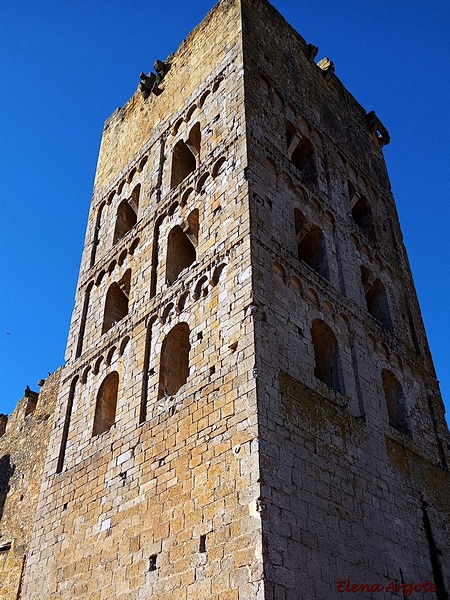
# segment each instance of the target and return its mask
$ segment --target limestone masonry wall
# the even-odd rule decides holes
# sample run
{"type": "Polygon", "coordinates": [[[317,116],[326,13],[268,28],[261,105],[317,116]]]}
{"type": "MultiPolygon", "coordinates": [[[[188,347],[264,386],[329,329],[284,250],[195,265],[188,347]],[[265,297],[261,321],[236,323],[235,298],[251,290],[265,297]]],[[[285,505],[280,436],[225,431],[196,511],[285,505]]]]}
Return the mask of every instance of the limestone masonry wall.
{"type": "Polygon", "coordinates": [[[375,112],[364,109],[339,82],[330,59],[316,60],[317,49],[296,33],[266,0],[221,0],[157,73],[143,79],[139,91],[105,123],[66,354],[66,366],[46,380],[38,399],[29,390],[8,422],[0,415],[0,598],[31,600],[318,600],[342,598],[341,582],[366,584],[354,598],[373,598],[392,583],[398,596],[408,597],[403,584],[430,585],[417,598],[448,600],[450,591],[450,437],[382,152],[390,136],[375,112]]]}
{"type": "MultiPolygon", "coordinates": [[[[338,580],[378,584],[435,581],[437,598],[448,598],[450,565],[449,541],[449,437],[443,409],[381,149],[384,126],[375,136],[369,127],[370,116],[349,94],[332,72],[315,64],[313,50],[267,2],[246,2],[244,12],[244,51],[248,137],[254,303],[258,307],[255,317],[260,464],[264,509],[262,513],[265,599],[290,600],[339,597],[338,580]]],[[[374,597],[367,589],[358,598],[374,597]]]]}

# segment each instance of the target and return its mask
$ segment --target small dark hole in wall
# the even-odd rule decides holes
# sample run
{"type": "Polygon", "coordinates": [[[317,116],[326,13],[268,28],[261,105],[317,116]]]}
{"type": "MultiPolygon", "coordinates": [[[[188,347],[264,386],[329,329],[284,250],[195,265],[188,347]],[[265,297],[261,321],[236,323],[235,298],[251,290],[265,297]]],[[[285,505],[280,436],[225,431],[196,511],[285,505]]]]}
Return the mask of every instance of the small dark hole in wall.
{"type": "Polygon", "coordinates": [[[203,338],[203,334],[204,333],[200,332],[197,335],[197,340],[202,340],[203,338]]]}
{"type": "Polygon", "coordinates": [[[19,500],[22,501],[24,497],[23,494],[21,494],[19,500]]]}
{"type": "Polygon", "coordinates": [[[211,366],[209,370],[210,376],[214,374],[215,372],[215,366],[211,366]]]}
{"type": "Polygon", "coordinates": [[[238,344],[237,340],[236,342],[233,343],[229,345],[229,349],[234,353],[236,351],[238,344]]]}
{"type": "Polygon", "coordinates": [[[206,553],[206,535],[204,534],[200,536],[199,547],[199,552],[202,553],[206,553]]]}
{"type": "Polygon", "coordinates": [[[149,558],[149,572],[154,571],[157,569],[157,563],[156,565],[157,559],[157,555],[155,554],[156,555],[151,555],[149,558]]]}
{"type": "Polygon", "coordinates": [[[63,510],[66,510],[68,507],[68,503],[65,503],[63,506],[63,510]]]}

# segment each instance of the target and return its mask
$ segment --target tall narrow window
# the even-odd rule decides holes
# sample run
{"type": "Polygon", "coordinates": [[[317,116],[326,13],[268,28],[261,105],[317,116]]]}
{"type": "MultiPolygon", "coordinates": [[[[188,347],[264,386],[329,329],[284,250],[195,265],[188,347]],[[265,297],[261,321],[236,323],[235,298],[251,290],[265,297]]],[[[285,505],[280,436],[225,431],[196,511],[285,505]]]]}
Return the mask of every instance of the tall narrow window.
{"type": "MultiPolygon", "coordinates": [[[[355,222],[362,231],[373,241],[375,241],[375,229],[370,205],[367,199],[363,196],[359,196],[354,192],[351,198],[351,213],[355,222]]],[[[349,195],[351,192],[351,184],[349,184],[349,195]]]]}
{"type": "Polygon", "coordinates": [[[295,208],[295,221],[297,248],[297,252],[299,260],[303,261],[316,271],[320,275],[328,280],[329,274],[325,241],[324,236],[319,227],[314,226],[307,222],[305,218],[299,210],[295,208]]]}
{"type": "Polygon", "coordinates": [[[127,270],[120,282],[114,282],[109,288],[106,297],[102,333],[106,332],[114,325],[122,319],[128,314],[128,306],[130,289],[131,271],[127,270]]]}
{"type": "Polygon", "coordinates": [[[189,373],[189,354],[190,350],[189,333],[190,333],[189,326],[184,322],[178,324],[168,333],[163,342],[160,357],[160,366],[158,398],[161,398],[175,395],[182,386],[186,383],[189,373]]]}
{"type": "Polygon", "coordinates": [[[121,239],[133,228],[137,221],[137,213],[131,205],[129,200],[125,200],[120,203],[117,212],[116,222],[113,240],[113,244],[114,244],[121,239]]]}
{"type": "Polygon", "coordinates": [[[405,434],[410,435],[408,426],[405,401],[402,386],[393,374],[388,369],[382,369],[382,382],[387,408],[390,425],[399,431],[405,434]]]}
{"type": "Polygon", "coordinates": [[[311,143],[307,137],[298,131],[294,125],[290,121],[286,121],[286,128],[287,150],[289,159],[294,166],[298,169],[305,180],[311,180],[315,178],[316,172],[313,151],[311,143]]]}
{"type": "Polygon", "coordinates": [[[197,257],[196,249],[198,241],[199,221],[199,217],[198,210],[194,210],[189,216],[183,228],[177,225],[169,232],[167,248],[166,279],[168,283],[174,282],[182,271],[196,261],[197,257]]]}
{"type": "Polygon", "coordinates": [[[97,212],[93,243],[92,248],[90,260],[90,266],[92,267],[95,263],[97,249],[99,244],[100,236],[100,232],[102,225],[102,217],[103,211],[107,203],[103,202],[99,207],[97,212]]]}
{"type": "Polygon", "coordinates": [[[184,141],[180,140],[175,146],[173,151],[172,162],[171,185],[171,189],[180,183],[192,172],[196,169],[196,160],[194,155],[190,149],[184,141]]]}
{"type": "Polygon", "coordinates": [[[379,279],[373,279],[370,272],[367,268],[362,267],[361,272],[361,280],[363,285],[368,312],[383,325],[387,329],[392,329],[392,323],[386,290],[379,279]]]}
{"type": "Polygon", "coordinates": [[[140,412],[139,423],[145,422],[147,418],[148,385],[150,373],[151,344],[152,338],[152,327],[157,317],[152,317],[148,325],[147,330],[144,354],[144,361],[142,379],[141,397],[140,412]]]}
{"type": "Polygon", "coordinates": [[[76,359],[81,355],[82,351],[85,332],[87,317],[89,306],[90,300],[90,296],[93,286],[93,282],[90,282],[86,289],[80,323],[80,327],[79,331],[76,352],[76,359]]]}
{"type": "Polygon", "coordinates": [[[134,188],[132,192],[131,197],[129,201],[131,207],[132,207],[136,214],[138,214],[139,206],[140,194],[141,188],[141,184],[137,184],[134,188]]]}
{"type": "Polygon", "coordinates": [[[197,168],[200,160],[200,155],[201,135],[200,124],[196,123],[192,128],[189,134],[187,141],[179,140],[174,147],[172,158],[171,189],[180,183],[192,172],[197,168]]]}
{"type": "Polygon", "coordinates": [[[57,468],[56,472],[59,473],[63,470],[66,451],[70,426],[77,383],[78,383],[78,375],[72,381],[71,385],[67,404],[61,444],[58,459],[57,468]]]}
{"type": "Polygon", "coordinates": [[[115,422],[119,380],[119,376],[117,372],[110,372],[103,381],[98,391],[92,436],[95,436],[109,430],[115,422]]]}
{"type": "Polygon", "coordinates": [[[157,288],[157,279],[159,252],[159,243],[160,231],[161,225],[165,218],[165,214],[158,217],[155,223],[153,236],[152,249],[151,275],[150,288],[150,296],[151,298],[155,296],[157,288]]]}
{"type": "Polygon", "coordinates": [[[314,349],[315,361],[315,376],[329,387],[344,395],[345,392],[341,367],[338,344],[335,336],[333,332],[327,324],[320,320],[315,320],[312,325],[312,340],[314,349]]]}

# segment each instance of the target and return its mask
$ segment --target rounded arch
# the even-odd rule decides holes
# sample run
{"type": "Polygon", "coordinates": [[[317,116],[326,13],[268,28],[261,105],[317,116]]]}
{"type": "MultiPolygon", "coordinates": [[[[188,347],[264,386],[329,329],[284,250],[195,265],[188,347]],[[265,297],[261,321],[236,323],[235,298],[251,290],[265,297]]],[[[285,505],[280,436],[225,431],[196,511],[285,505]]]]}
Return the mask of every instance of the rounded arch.
{"type": "Polygon", "coordinates": [[[187,381],[189,374],[189,355],[191,346],[189,340],[190,330],[187,322],[181,322],[173,327],[165,337],[162,346],[160,356],[160,370],[159,377],[158,398],[174,396],[187,381]]]}
{"type": "Polygon", "coordinates": [[[197,283],[194,290],[194,299],[199,299],[202,294],[206,295],[208,290],[207,285],[207,278],[204,274],[197,283]]]}
{"type": "Polygon", "coordinates": [[[334,333],[331,329],[324,321],[318,319],[313,321],[311,329],[315,360],[315,366],[314,373],[317,378],[331,388],[340,393],[345,393],[342,371],[340,361],[339,349],[336,337],[334,333]]]}
{"type": "Polygon", "coordinates": [[[92,436],[96,436],[110,429],[115,422],[116,411],[119,381],[119,375],[115,370],[106,376],[100,386],[97,396],[92,436]]]}
{"type": "Polygon", "coordinates": [[[184,309],[188,300],[190,292],[188,291],[184,291],[179,297],[177,303],[176,309],[177,313],[181,313],[184,309]]]}
{"type": "Polygon", "coordinates": [[[224,169],[223,170],[224,165],[226,162],[226,158],[222,156],[214,163],[212,170],[212,177],[215,178],[220,174],[222,173],[224,169]]]}
{"type": "Polygon", "coordinates": [[[210,175],[208,171],[204,173],[199,177],[196,187],[196,191],[197,193],[201,193],[210,175]]]}
{"type": "Polygon", "coordinates": [[[214,270],[211,282],[212,287],[216,286],[219,281],[223,271],[226,267],[226,263],[220,263],[214,270]]]}
{"type": "Polygon", "coordinates": [[[406,410],[406,406],[403,389],[400,383],[393,373],[387,369],[383,369],[381,373],[382,384],[388,413],[389,423],[392,427],[405,434],[409,435],[409,431],[406,410]]]}
{"type": "Polygon", "coordinates": [[[189,122],[192,117],[197,109],[198,108],[196,103],[192,104],[194,105],[191,105],[187,112],[184,120],[186,121],[184,122],[189,122]]]}
{"type": "Polygon", "coordinates": [[[163,310],[162,314],[161,315],[161,320],[164,324],[168,319],[170,314],[173,310],[174,308],[174,304],[175,303],[171,302],[167,304],[167,305],[163,310]]]}
{"type": "Polygon", "coordinates": [[[199,100],[199,107],[202,108],[206,100],[206,99],[209,95],[211,93],[210,90],[206,90],[201,96],[199,100]]]}
{"type": "Polygon", "coordinates": [[[137,167],[133,167],[130,172],[127,178],[127,182],[129,185],[132,181],[137,171],[137,167]]]}
{"type": "Polygon", "coordinates": [[[289,280],[289,286],[301,292],[303,288],[301,282],[299,278],[295,276],[291,276],[289,280]]]}
{"type": "Polygon", "coordinates": [[[119,356],[122,357],[130,341],[130,336],[126,335],[121,342],[119,349],[119,356]]]}
{"type": "Polygon", "coordinates": [[[110,366],[113,361],[114,355],[115,354],[117,349],[116,348],[114,345],[108,352],[106,360],[106,365],[109,366],[110,366]]]}
{"type": "Polygon", "coordinates": [[[112,283],[107,292],[106,296],[103,321],[102,330],[102,334],[106,333],[112,327],[121,320],[128,314],[128,308],[130,284],[131,273],[129,269],[124,275],[119,285],[117,282],[112,283]]]}
{"type": "Polygon", "coordinates": [[[286,272],[283,266],[278,262],[274,262],[273,267],[273,272],[280,277],[284,281],[286,277],[286,272]]]}
{"type": "Polygon", "coordinates": [[[115,244],[121,239],[133,228],[137,221],[137,213],[131,205],[128,200],[123,200],[119,205],[117,212],[116,218],[116,222],[113,239],[113,244],[115,244]]]}
{"type": "Polygon", "coordinates": [[[139,163],[138,167],[138,171],[139,173],[143,171],[143,170],[147,164],[148,160],[148,156],[147,155],[143,157],[139,163]]]}

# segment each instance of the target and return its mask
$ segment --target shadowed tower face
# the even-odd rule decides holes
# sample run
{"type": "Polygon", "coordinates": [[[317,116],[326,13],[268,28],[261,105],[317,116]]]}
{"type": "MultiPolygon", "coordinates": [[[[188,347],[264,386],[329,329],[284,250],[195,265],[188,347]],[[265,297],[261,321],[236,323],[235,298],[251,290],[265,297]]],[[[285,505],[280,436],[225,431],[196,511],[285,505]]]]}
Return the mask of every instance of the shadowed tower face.
{"type": "Polygon", "coordinates": [[[435,581],[439,600],[449,592],[445,575],[450,569],[445,519],[449,517],[448,476],[448,433],[381,149],[389,137],[378,117],[362,108],[335,76],[331,61],[314,62],[315,52],[266,0],[222,0],[153,77],[141,75],[140,90],[105,125],[59,397],[22,590],[24,598],[69,598],[133,598],[233,600],[297,600],[334,598],[339,580],[388,582],[435,581]]]}

